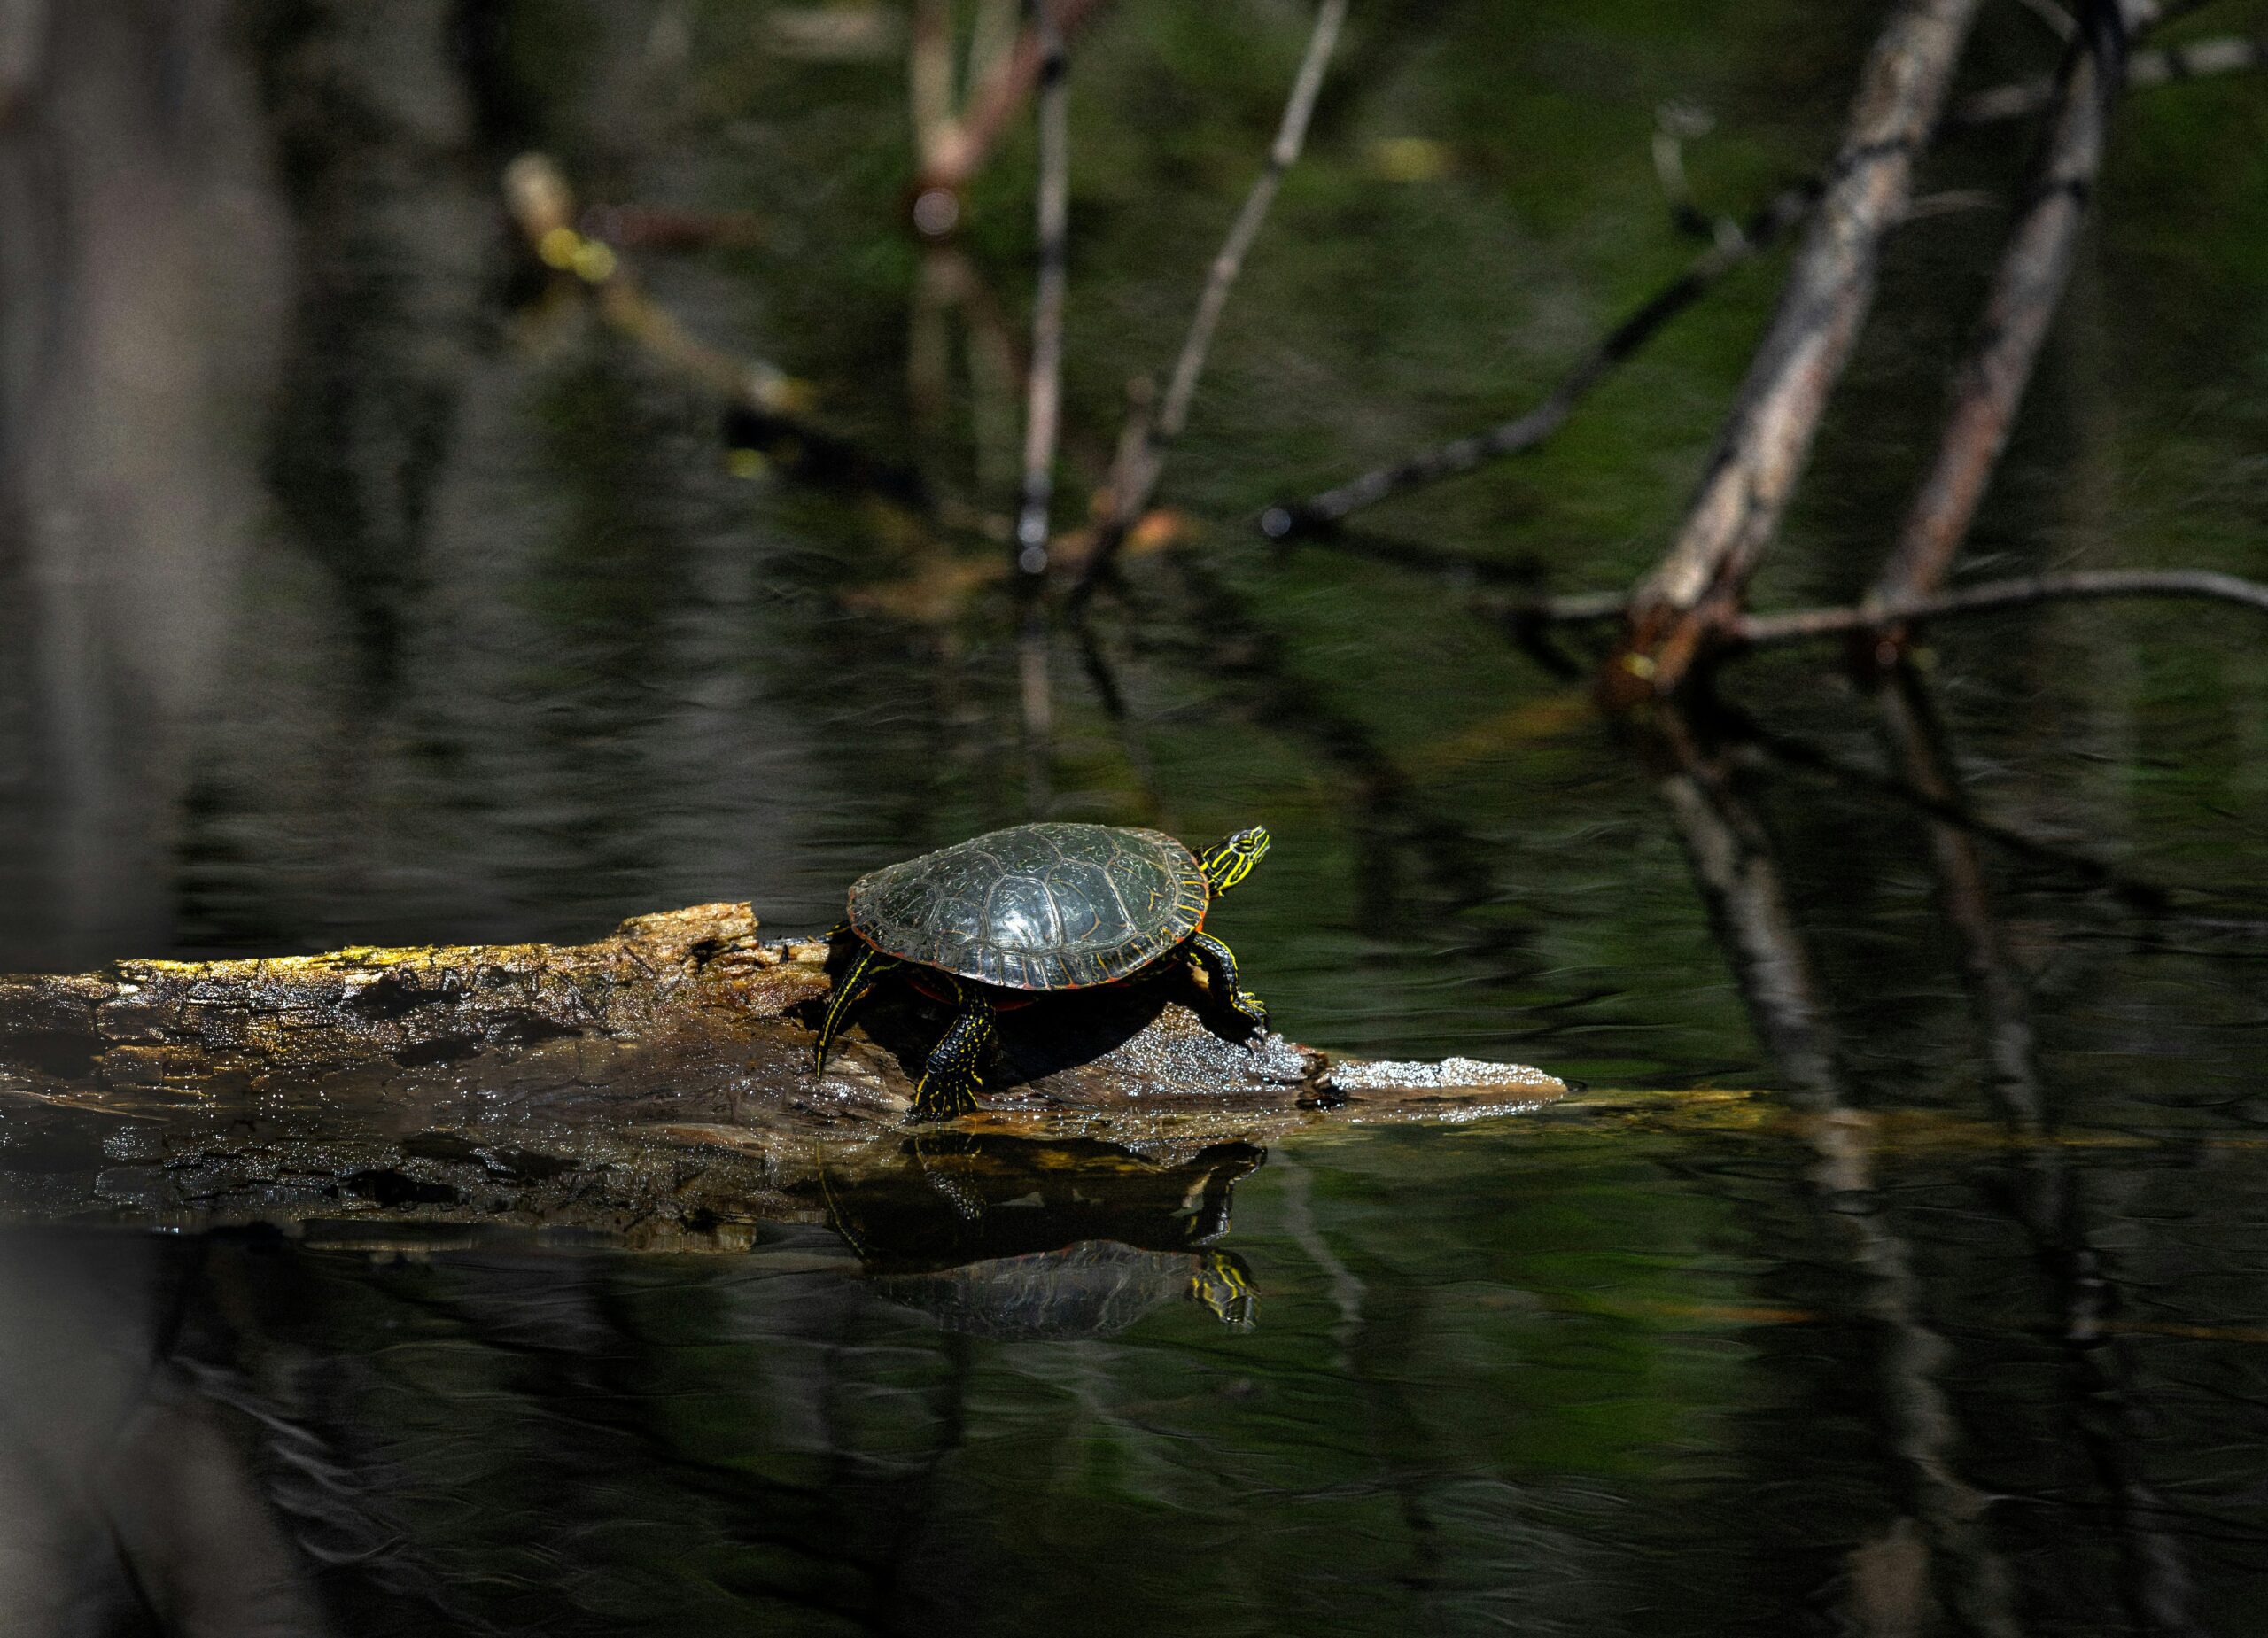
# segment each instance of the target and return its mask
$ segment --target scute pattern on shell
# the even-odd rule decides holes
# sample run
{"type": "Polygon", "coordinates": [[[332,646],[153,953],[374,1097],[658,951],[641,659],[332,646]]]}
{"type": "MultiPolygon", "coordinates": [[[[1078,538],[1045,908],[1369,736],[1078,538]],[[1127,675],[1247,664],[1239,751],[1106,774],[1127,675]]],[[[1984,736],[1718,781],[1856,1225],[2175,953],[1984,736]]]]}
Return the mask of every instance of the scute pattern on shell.
{"type": "Polygon", "coordinates": [[[848,917],[855,932],[885,953],[1006,989],[1051,990],[1109,982],[1140,970],[1198,930],[1208,904],[1208,887],[1193,854],[1178,841],[1159,831],[1049,821],[1010,827],[874,872],[851,886],[848,917]]]}

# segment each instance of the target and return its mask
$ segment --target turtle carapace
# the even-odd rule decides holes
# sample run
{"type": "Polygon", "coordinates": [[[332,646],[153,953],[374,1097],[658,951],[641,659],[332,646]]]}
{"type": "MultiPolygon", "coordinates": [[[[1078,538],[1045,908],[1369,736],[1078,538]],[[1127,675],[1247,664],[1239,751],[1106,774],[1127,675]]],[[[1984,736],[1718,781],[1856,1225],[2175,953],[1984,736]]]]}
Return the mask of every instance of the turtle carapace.
{"type": "Polygon", "coordinates": [[[1265,852],[1271,839],[1263,827],[1239,831],[1200,856],[1163,832],[1082,823],[1041,822],[1010,827],[873,872],[850,887],[845,930],[858,944],[827,996],[813,1061],[819,1074],[852,1007],[882,975],[898,970],[958,1007],[952,1023],[930,1053],[917,1088],[912,1119],[944,1119],[973,1111],[998,1007],[1014,992],[1063,990],[1118,982],[1180,963],[1196,963],[1215,995],[1260,1031],[1267,1026],[1266,1008],[1239,988],[1235,956],[1202,927],[1213,900],[1242,880],[1265,852]]]}

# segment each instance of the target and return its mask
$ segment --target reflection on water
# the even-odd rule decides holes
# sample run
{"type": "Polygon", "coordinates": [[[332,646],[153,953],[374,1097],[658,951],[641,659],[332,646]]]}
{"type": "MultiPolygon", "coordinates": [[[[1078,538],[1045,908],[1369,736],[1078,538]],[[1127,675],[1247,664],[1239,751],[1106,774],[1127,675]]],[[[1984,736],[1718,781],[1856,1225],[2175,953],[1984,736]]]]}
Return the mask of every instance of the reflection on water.
{"type": "Polygon", "coordinates": [[[945,1133],[909,1137],[904,1167],[824,1188],[828,1224],[853,1247],[875,1279],[872,1289],[934,1315],[946,1328],[1001,1337],[1071,1337],[1115,1335],[1162,1301],[1193,1299],[1231,1327],[1252,1324],[1255,1299],[1249,1271],[1237,1256],[1214,1245],[1230,1230],[1232,1187],[1261,1165],[1264,1152],[1244,1143],[1211,1145],[1180,1164],[1158,1165],[1100,1143],[1041,1143],[990,1135],[945,1133]]]}
{"type": "MultiPolygon", "coordinates": [[[[6,1241],[5,1440],[7,1612],[153,1606],[182,1632],[1147,1632],[1210,1611],[1250,1632],[2241,1631],[2258,1590],[2261,1328],[2223,1322],[2228,1280],[2260,1272],[2197,1254],[2224,1222],[2268,1219],[2257,1167],[2173,1125],[2069,1131],[2058,1145],[1999,1144],[1992,1128],[1759,1120],[1752,1099],[1593,1119],[1391,1132],[1156,1171],[1105,1205],[1127,1157],[1052,1155],[1008,1199],[1010,1162],[977,1154],[934,1207],[918,1165],[852,1207],[874,1261],[827,1226],[776,1227],[738,1257],[319,1247],[260,1237],[133,1242],[16,1233],[6,1241]],[[2155,1244],[2124,1254],[2148,1291],[2073,1331],[2062,1273],[2040,1259],[2001,1186],[2050,1152],[2078,1194],[2119,1199],[2155,1244]],[[1231,1328],[1188,1290],[1231,1180],[1236,1223],[1218,1245],[1262,1296],[1255,1325],[1231,1328]],[[1028,1253],[1024,1216],[1060,1211],[1072,1245],[1028,1253]],[[999,1240],[971,1226],[947,1265],[931,1236],[1001,1218],[999,1240]],[[2196,1201],[2198,1167],[2218,1173],[2222,1199],[2196,1201]]],[[[79,1630],[22,1615],[8,1631],[79,1630]]]]}
{"type": "MultiPolygon", "coordinates": [[[[1932,669],[1852,680],[1811,655],[1753,659],[1694,719],[1604,725],[1554,649],[1508,641],[1487,594],[1622,585],[1664,538],[1772,297],[1769,272],[1728,280],[1526,462],[1379,508],[1374,532],[1262,549],[1234,519],[1533,401],[1610,318],[1686,257],[1644,175],[1657,105],[1704,97],[1726,136],[1689,156],[1709,205],[1812,169],[1872,17],[1792,27],[1782,7],[1443,8],[1375,25],[1248,263],[1154,529],[1081,629],[1018,617],[988,523],[1014,489],[1029,177],[1013,150],[970,189],[962,237],[919,248],[892,227],[905,167],[902,63],[773,50],[811,18],[668,0],[115,4],[0,4],[0,967],[83,967],[117,955],[593,935],[632,912],[750,896],[770,926],[823,928],[863,870],[1039,812],[1211,835],[1264,814],[1280,842],[1239,912],[1239,953],[1291,1034],[1393,1056],[1519,1058],[1634,1094],[1546,1116],[1181,1154],[920,1136],[889,1176],[840,1184],[742,1257],[649,1257],[421,1237],[9,1235],[0,1245],[0,1632],[1859,1633],[2247,1633],[2268,1589],[2260,1017],[2268,655],[2232,613],[2078,605],[1945,631],[1932,669]],[[531,258],[497,180],[528,149],[555,154],[620,276],[531,258]],[[729,406],[718,360],[768,382],[782,408],[729,406]],[[1368,155],[1425,142],[1425,176],[1386,176],[1368,155]]],[[[1977,535],[1977,559],[2260,569],[2267,259],[2253,172],[2196,157],[2261,116],[2236,78],[2131,97],[2104,185],[2102,226],[1977,535]]],[[[1240,188],[1303,19],[1126,3],[1079,46],[1064,495],[1107,467],[1130,377],[1158,368],[1240,188]]],[[[1875,325],[1762,595],[1841,596],[1877,563],[1997,215],[1977,211],[1921,223],[1894,242],[1875,325]]],[[[2041,66],[2037,21],[2007,7],[1977,47],[1995,74],[2041,66]]],[[[2013,145],[1948,151],[1932,188],[2002,188],[2013,145]]],[[[0,1163],[37,1176],[0,1103],[0,1163]]],[[[2221,0],[2213,27],[2256,30],[2268,11],[2221,0]]]]}

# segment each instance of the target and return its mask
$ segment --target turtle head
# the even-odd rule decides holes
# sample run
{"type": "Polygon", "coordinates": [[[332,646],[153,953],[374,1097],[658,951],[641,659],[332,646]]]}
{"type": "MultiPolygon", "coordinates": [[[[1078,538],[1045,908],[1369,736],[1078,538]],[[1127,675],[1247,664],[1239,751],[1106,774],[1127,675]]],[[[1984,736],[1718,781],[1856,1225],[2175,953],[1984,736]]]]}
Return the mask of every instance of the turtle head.
{"type": "Polygon", "coordinates": [[[1236,1331],[1249,1331],[1254,1328],[1256,1300],[1247,1266],[1235,1254],[1212,1250],[1205,1252],[1191,1281],[1190,1294],[1223,1323],[1236,1331]]]}
{"type": "Polygon", "coordinates": [[[1198,862],[1216,897],[1238,884],[1267,852],[1272,837],[1264,827],[1255,826],[1233,834],[1202,854],[1198,862]]]}

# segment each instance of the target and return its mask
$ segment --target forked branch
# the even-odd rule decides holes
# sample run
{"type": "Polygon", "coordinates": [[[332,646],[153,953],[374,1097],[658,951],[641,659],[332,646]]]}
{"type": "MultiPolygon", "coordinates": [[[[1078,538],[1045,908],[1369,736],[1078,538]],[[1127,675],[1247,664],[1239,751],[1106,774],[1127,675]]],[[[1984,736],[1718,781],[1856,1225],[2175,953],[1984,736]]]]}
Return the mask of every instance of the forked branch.
{"type": "MultiPolygon", "coordinates": [[[[1537,448],[1553,436],[1589,393],[1732,272],[1773,247],[1800,222],[1826,184],[1823,177],[1811,177],[1785,188],[1742,223],[1727,217],[1709,225],[1711,243],[1682,272],[1630,313],[1580,359],[1539,404],[1511,420],[1382,465],[1301,500],[1285,498],[1264,509],[1258,521],[1263,533],[1278,540],[1327,530],[1354,513],[1427,484],[1464,475],[1494,461],[1537,448]]],[[[2210,75],[2268,68],[2268,43],[2230,36],[2132,54],[2124,81],[2129,88],[2154,87],[2210,75]]],[[[2037,115],[2055,102],[2061,75],[2047,75],[1975,92],[1955,104],[1937,126],[1932,144],[1974,129],[2037,115]]],[[[2126,8],[2130,28],[2165,20],[2159,8],[2137,4],[2126,8]]],[[[1907,220],[1923,212],[1909,208],[1907,220]]]]}
{"type": "Polygon", "coordinates": [[[1807,459],[1827,400],[1845,367],[1874,296],[1881,240],[1906,211],[1915,160],[1934,128],[1978,0],[1901,0],[1869,58],[1846,136],[1776,310],[1687,516],[1665,557],[1636,588],[1627,665],[1617,672],[1665,691],[1680,684],[1712,633],[1736,609],[1750,577],[1774,534],[1807,459]]]}
{"type": "MultiPolygon", "coordinates": [[[[923,163],[916,199],[935,192],[955,196],[973,180],[1040,82],[1046,51],[1037,27],[1025,29],[984,81],[972,90],[961,119],[923,134],[923,163]]],[[[1062,38],[1068,39],[1099,10],[1104,0],[1056,0],[1052,21],[1062,38]]]]}

